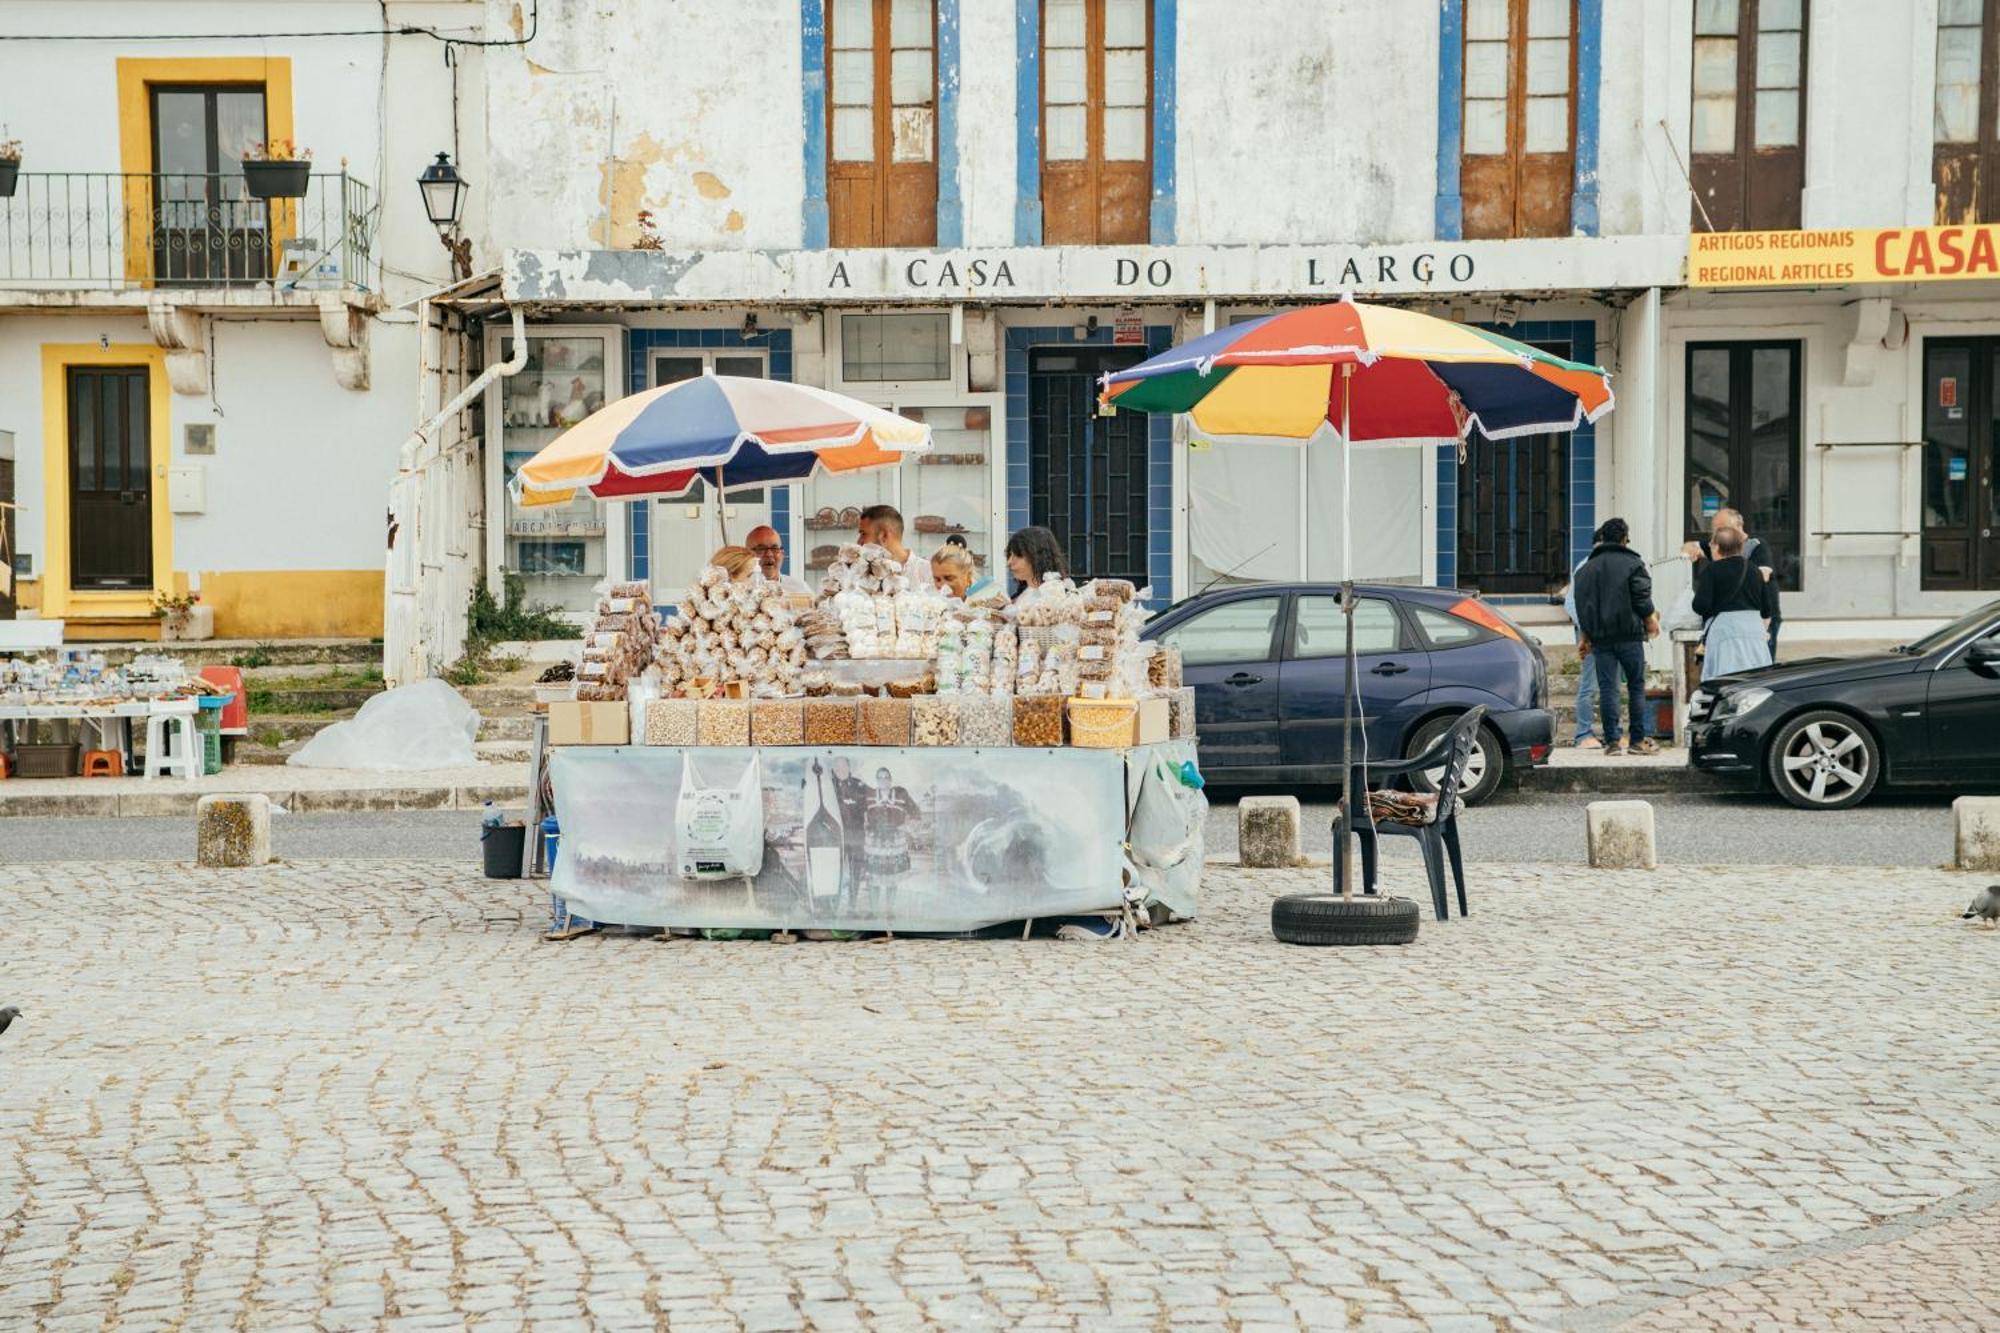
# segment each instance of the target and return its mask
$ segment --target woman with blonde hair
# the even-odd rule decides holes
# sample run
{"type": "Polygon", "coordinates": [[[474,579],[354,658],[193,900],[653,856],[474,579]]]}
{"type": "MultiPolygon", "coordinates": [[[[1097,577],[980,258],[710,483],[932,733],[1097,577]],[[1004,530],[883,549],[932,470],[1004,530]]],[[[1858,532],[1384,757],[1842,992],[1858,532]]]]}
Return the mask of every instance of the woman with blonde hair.
{"type": "Polygon", "coordinates": [[[984,599],[995,591],[992,579],[979,576],[974,558],[962,539],[954,536],[930,558],[931,570],[938,587],[949,595],[969,603],[984,599]]]}
{"type": "Polygon", "coordinates": [[[739,545],[726,545],[715,552],[710,561],[710,565],[723,569],[730,577],[731,583],[745,583],[755,577],[758,571],[756,557],[747,547],[739,545]]]}

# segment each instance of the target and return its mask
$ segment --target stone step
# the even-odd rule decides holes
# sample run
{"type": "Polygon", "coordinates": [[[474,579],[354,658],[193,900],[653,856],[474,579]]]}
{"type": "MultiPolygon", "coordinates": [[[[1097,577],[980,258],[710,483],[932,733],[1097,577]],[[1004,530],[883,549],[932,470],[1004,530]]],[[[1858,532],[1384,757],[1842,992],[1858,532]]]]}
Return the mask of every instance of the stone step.
{"type": "MultiPolygon", "coordinates": [[[[352,709],[335,713],[298,715],[260,713],[250,715],[245,741],[267,744],[270,733],[276,733],[279,742],[304,739],[333,724],[354,717],[352,709]]],[[[482,714],[477,739],[483,741],[529,741],[533,734],[533,717],[527,714],[482,714]]]]}
{"type": "Polygon", "coordinates": [[[534,686],[527,684],[485,684],[459,688],[459,692],[472,706],[483,714],[513,712],[526,713],[530,711],[535,698],[534,686]]]}
{"type": "MultiPolygon", "coordinates": [[[[305,744],[305,739],[288,739],[275,746],[246,737],[238,740],[229,755],[231,765],[282,765],[288,763],[290,756],[305,744]]],[[[529,757],[530,743],[524,740],[483,740],[475,743],[475,752],[480,762],[518,764],[525,767],[529,757]]]]}
{"type": "Polygon", "coordinates": [[[383,658],[383,647],[379,640],[342,638],[338,639],[293,639],[266,641],[219,639],[196,642],[109,641],[89,644],[93,651],[102,651],[113,665],[123,665],[137,654],[176,656],[196,667],[214,664],[305,667],[346,665],[379,667],[383,658]]]}

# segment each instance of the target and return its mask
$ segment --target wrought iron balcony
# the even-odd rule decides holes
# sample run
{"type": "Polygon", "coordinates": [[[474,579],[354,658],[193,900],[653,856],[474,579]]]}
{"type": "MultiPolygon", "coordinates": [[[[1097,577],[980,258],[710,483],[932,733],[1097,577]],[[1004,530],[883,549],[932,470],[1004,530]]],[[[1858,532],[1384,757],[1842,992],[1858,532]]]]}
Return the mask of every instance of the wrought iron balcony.
{"type": "Polygon", "coordinates": [[[0,288],[88,291],[159,288],[214,288],[318,291],[367,289],[370,277],[369,255],[377,219],[369,188],[343,171],[312,175],[303,198],[253,198],[241,174],[19,173],[12,196],[0,198],[0,288]]]}

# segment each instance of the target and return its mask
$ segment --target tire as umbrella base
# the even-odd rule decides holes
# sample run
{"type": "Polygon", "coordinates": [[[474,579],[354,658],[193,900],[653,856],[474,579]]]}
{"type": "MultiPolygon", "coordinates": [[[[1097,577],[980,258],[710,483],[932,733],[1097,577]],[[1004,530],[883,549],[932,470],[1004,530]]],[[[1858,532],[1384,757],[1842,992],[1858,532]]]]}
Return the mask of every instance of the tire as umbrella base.
{"type": "Polygon", "coordinates": [[[1420,922],[1419,904],[1405,897],[1359,896],[1349,900],[1336,893],[1287,895],[1273,900],[1270,929],[1281,943],[1315,946],[1366,946],[1407,944],[1417,938],[1420,922]]]}

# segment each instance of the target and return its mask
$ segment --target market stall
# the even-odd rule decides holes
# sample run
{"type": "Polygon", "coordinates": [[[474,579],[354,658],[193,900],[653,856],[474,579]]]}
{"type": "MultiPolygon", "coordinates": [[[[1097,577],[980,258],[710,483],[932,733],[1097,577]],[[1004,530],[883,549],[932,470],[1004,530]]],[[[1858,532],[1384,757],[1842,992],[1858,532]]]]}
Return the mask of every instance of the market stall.
{"type": "Polygon", "coordinates": [[[1143,613],[1128,582],[1048,580],[1012,608],[971,608],[907,581],[880,548],[847,545],[830,563],[815,599],[786,598],[765,581],[729,582],[717,568],[703,571],[687,598],[662,617],[647,602],[643,584],[610,588],[584,638],[574,699],[551,703],[535,749],[534,790],[549,802],[561,832],[551,880],[558,933],[595,924],[702,929],[818,929],[943,933],[1074,916],[1108,916],[1135,927],[1193,915],[1197,903],[1205,807],[1195,766],[1193,691],[1181,685],[1178,654],[1138,640],[1143,613]]]}
{"type": "Polygon", "coordinates": [[[220,716],[233,693],[189,671],[178,657],[140,655],[121,666],[111,664],[103,653],[81,648],[59,648],[43,652],[0,652],[0,777],[124,776],[133,766],[136,728],[147,731],[163,759],[169,749],[180,760],[172,771],[189,779],[220,768],[220,716]]]}

